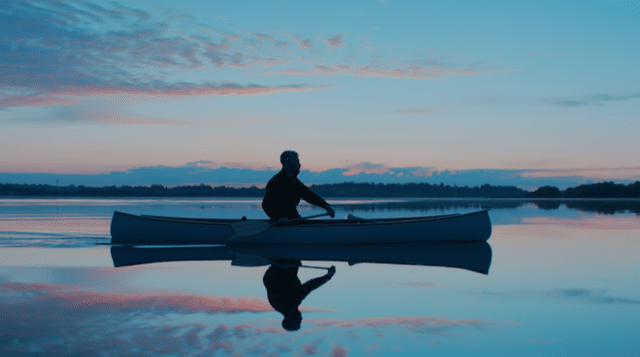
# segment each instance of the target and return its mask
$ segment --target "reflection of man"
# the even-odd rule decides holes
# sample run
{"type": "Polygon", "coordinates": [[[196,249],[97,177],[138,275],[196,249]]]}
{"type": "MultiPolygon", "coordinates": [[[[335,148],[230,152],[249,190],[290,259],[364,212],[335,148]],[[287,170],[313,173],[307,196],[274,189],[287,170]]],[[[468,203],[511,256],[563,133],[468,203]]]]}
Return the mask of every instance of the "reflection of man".
{"type": "Polygon", "coordinates": [[[301,314],[298,308],[304,298],[311,292],[330,280],[335,273],[335,266],[331,267],[326,275],[312,279],[303,284],[301,282],[297,276],[300,261],[289,261],[287,262],[280,262],[272,264],[266,272],[263,278],[263,282],[267,290],[268,301],[274,309],[284,315],[282,326],[287,330],[294,331],[299,329],[302,318],[301,314]]]}
{"type": "Polygon", "coordinates": [[[282,166],[282,170],[269,181],[266,187],[266,192],[262,204],[263,209],[270,218],[272,222],[277,222],[287,224],[288,220],[295,219],[300,217],[296,208],[302,198],[309,203],[326,209],[328,214],[333,218],[335,216],[335,212],[331,206],[323,199],[313,192],[300,181],[297,177],[300,171],[300,164],[298,154],[294,151],[286,151],[281,154],[280,159],[282,166]]]}

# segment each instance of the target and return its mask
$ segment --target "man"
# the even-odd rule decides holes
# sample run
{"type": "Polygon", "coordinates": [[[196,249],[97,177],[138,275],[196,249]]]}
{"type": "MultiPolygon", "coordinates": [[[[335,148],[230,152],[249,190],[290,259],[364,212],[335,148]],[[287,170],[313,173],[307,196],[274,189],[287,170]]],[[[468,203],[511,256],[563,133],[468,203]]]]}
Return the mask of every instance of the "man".
{"type": "Polygon", "coordinates": [[[282,170],[269,181],[266,187],[266,193],[262,203],[262,206],[266,214],[270,217],[271,221],[280,224],[288,224],[289,220],[295,219],[300,217],[296,208],[302,198],[309,203],[326,209],[328,215],[335,218],[335,211],[326,201],[313,192],[300,181],[297,177],[300,171],[300,164],[297,152],[293,151],[285,151],[280,155],[280,160],[282,164],[282,170]]]}
{"type": "Polygon", "coordinates": [[[302,317],[299,307],[303,299],[312,291],[323,285],[331,279],[335,273],[335,266],[331,266],[326,275],[312,279],[302,284],[297,275],[301,261],[275,261],[264,274],[263,281],[267,291],[268,301],[275,310],[283,314],[284,318],[282,322],[283,328],[289,331],[296,331],[300,328],[302,317]]]}

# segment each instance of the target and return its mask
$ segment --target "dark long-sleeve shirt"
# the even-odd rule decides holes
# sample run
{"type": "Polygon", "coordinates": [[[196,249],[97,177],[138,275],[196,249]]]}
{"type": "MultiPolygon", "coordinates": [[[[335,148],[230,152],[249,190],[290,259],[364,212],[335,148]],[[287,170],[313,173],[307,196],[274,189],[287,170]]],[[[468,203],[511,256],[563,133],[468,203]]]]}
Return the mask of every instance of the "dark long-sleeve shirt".
{"type": "Polygon", "coordinates": [[[273,222],[285,217],[292,220],[300,217],[296,208],[302,198],[309,203],[327,209],[328,203],[308,188],[296,177],[290,177],[283,171],[279,171],[268,183],[266,187],[266,192],[262,204],[263,209],[273,222]]]}

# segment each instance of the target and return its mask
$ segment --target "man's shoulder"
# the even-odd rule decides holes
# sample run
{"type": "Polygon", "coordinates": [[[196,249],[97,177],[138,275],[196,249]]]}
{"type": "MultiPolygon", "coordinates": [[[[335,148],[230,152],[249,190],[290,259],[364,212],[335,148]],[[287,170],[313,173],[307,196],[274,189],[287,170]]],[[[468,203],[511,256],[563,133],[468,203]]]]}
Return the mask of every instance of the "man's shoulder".
{"type": "Polygon", "coordinates": [[[273,181],[280,181],[287,178],[286,174],[282,171],[280,171],[274,175],[270,180],[270,182],[273,181]]]}
{"type": "Polygon", "coordinates": [[[285,184],[289,179],[289,177],[282,171],[281,171],[276,174],[268,181],[267,186],[271,186],[285,184]]]}

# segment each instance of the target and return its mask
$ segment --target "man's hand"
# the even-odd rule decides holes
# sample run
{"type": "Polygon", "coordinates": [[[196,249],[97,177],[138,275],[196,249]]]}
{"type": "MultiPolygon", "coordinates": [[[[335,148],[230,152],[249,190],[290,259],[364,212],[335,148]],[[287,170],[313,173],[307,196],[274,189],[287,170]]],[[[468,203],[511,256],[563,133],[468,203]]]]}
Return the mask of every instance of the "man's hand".
{"type": "Polygon", "coordinates": [[[276,222],[276,225],[288,226],[289,224],[289,219],[286,217],[284,217],[280,219],[276,222]]]}
{"type": "Polygon", "coordinates": [[[335,216],[335,211],[329,204],[326,208],[327,212],[328,215],[332,218],[336,217],[335,216]]]}
{"type": "Polygon", "coordinates": [[[330,280],[332,278],[336,271],[336,270],[335,266],[331,266],[328,270],[327,276],[330,280]]]}

